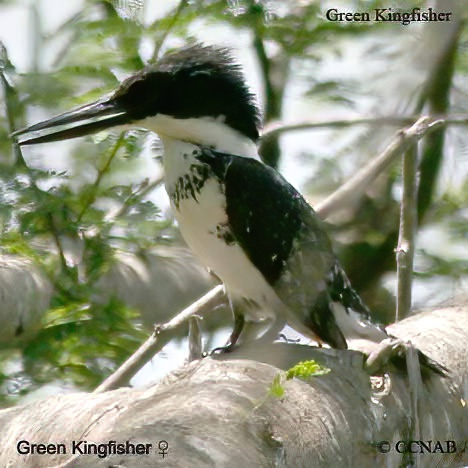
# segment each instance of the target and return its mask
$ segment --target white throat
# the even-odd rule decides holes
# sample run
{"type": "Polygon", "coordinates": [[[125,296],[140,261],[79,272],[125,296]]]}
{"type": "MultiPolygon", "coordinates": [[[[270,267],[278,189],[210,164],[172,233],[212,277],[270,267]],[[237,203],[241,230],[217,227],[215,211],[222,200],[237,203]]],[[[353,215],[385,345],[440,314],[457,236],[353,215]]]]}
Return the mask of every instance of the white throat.
{"type": "Polygon", "coordinates": [[[144,127],[158,134],[160,137],[167,152],[171,144],[170,140],[176,140],[197,145],[205,146],[217,151],[229,154],[257,159],[259,159],[256,144],[250,139],[244,136],[224,123],[222,118],[215,119],[207,117],[201,118],[178,119],[165,115],[160,114],[145,119],[139,123],[144,127]]]}

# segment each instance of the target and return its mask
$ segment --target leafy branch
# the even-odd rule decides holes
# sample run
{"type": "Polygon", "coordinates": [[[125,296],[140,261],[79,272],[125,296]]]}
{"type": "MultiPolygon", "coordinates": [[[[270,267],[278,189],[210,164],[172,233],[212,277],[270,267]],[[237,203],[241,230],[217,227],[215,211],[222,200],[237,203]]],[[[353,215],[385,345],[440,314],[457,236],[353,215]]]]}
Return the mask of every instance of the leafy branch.
{"type": "Polygon", "coordinates": [[[88,194],[87,199],[78,215],[76,222],[79,224],[86,212],[89,208],[95,201],[97,196],[98,190],[103,178],[108,172],[112,162],[125,141],[125,132],[121,132],[116,142],[110,152],[109,156],[106,161],[103,167],[98,170],[96,179],[94,183],[91,188],[91,190],[88,194]]]}

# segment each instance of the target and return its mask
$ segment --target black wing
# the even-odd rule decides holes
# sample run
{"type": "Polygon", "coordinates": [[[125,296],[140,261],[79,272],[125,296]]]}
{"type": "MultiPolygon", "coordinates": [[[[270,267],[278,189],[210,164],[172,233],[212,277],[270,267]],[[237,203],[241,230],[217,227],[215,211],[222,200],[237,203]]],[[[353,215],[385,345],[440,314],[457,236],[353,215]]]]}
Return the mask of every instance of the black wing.
{"type": "Polygon", "coordinates": [[[365,319],[369,321],[371,319],[369,310],[351,284],[346,274],[337,260],[333,266],[327,281],[329,294],[332,300],[340,303],[348,310],[350,309],[360,314],[365,319]]]}
{"type": "Polygon", "coordinates": [[[208,164],[224,185],[227,203],[226,210],[231,231],[236,240],[247,254],[252,262],[272,286],[279,280],[286,266],[294,244],[303,226],[303,210],[312,210],[302,197],[281,175],[271,168],[253,159],[219,153],[203,149],[203,154],[196,159],[208,164]]]}
{"type": "Polygon", "coordinates": [[[232,236],[241,246],[255,266],[274,289],[278,296],[289,308],[300,323],[310,329],[324,341],[335,347],[346,348],[346,342],[336,323],[330,308],[327,279],[331,273],[335,258],[332,252],[330,240],[324,229],[323,224],[311,207],[296,189],[291,185],[275,170],[253,159],[219,153],[204,148],[202,154],[197,158],[202,162],[208,164],[224,185],[226,198],[226,210],[232,236]]]}

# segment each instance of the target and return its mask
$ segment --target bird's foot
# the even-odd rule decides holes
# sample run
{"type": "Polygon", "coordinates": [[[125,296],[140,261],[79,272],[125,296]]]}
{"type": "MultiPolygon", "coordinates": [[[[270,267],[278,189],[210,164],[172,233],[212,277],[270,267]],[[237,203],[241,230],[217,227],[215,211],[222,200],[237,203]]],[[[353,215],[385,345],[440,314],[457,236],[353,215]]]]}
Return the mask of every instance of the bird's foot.
{"type": "Polygon", "coordinates": [[[444,377],[449,373],[448,369],[430,358],[418,349],[413,347],[412,342],[406,342],[391,335],[390,337],[380,342],[376,349],[370,353],[365,364],[365,368],[369,374],[374,375],[386,367],[388,362],[393,362],[399,369],[410,373],[409,369],[417,369],[425,375],[432,372],[444,377]]]}
{"type": "Polygon", "coordinates": [[[393,358],[397,356],[400,357],[402,356],[403,346],[403,342],[392,338],[387,338],[379,343],[375,350],[372,351],[367,358],[365,363],[365,367],[369,374],[373,375],[385,368],[388,362],[393,358]]]}
{"type": "Polygon", "coordinates": [[[287,343],[300,343],[301,339],[299,338],[289,338],[283,333],[279,333],[278,338],[278,339],[283,340],[287,343]]]}
{"type": "Polygon", "coordinates": [[[235,349],[236,345],[232,343],[228,342],[226,345],[212,349],[208,356],[219,355],[220,355],[232,352],[235,349]]]}

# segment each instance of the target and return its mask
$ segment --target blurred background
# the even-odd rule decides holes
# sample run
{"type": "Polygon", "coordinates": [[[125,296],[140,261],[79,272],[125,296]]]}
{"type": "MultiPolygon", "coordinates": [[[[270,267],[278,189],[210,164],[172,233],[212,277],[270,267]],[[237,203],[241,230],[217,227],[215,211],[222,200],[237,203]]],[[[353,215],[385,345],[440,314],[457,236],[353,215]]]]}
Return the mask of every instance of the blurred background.
{"type": "MultiPolygon", "coordinates": [[[[20,149],[12,144],[10,132],[110,93],[126,77],[175,48],[200,41],[232,48],[263,111],[265,131],[259,146],[263,161],[279,170],[315,207],[386,147],[397,129],[407,126],[410,118],[425,113],[442,115],[457,121],[423,139],[419,146],[418,228],[413,303],[415,311],[455,300],[466,291],[468,170],[468,44],[466,4],[455,0],[392,2],[393,10],[431,7],[453,14],[450,22],[414,23],[405,26],[397,22],[333,22],[325,19],[328,8],[356,12],[389,7],[388,2],[377,1],[159,0],[0,0],[0,407],[58,392],[91,390],[122,363],[148,336],[153,324],[165,322],[218,283],[187,251],[168,207],[161,166],[161,147],[155,135],[143,130],[103,132],[87,138],[20,149]],[[287,126],[302,123],[301,129],[287,126]]],[[[352,282],[372,310],[374,320],[386,325],[395,321],[395,249],[398,237],[402,166],[398,161],[368,187],[364,195],[350,201],[327,219],[336,251],[352,282]]],[[[185,361],[187,354],[186,330],[181,330],[180,339],[171,343],[131,382],[137,385],[156,380],[185,361]]],[[[221,306],[202,321],[206,348],[224,344],[232,321],[226,307],[221,306]]]]}

